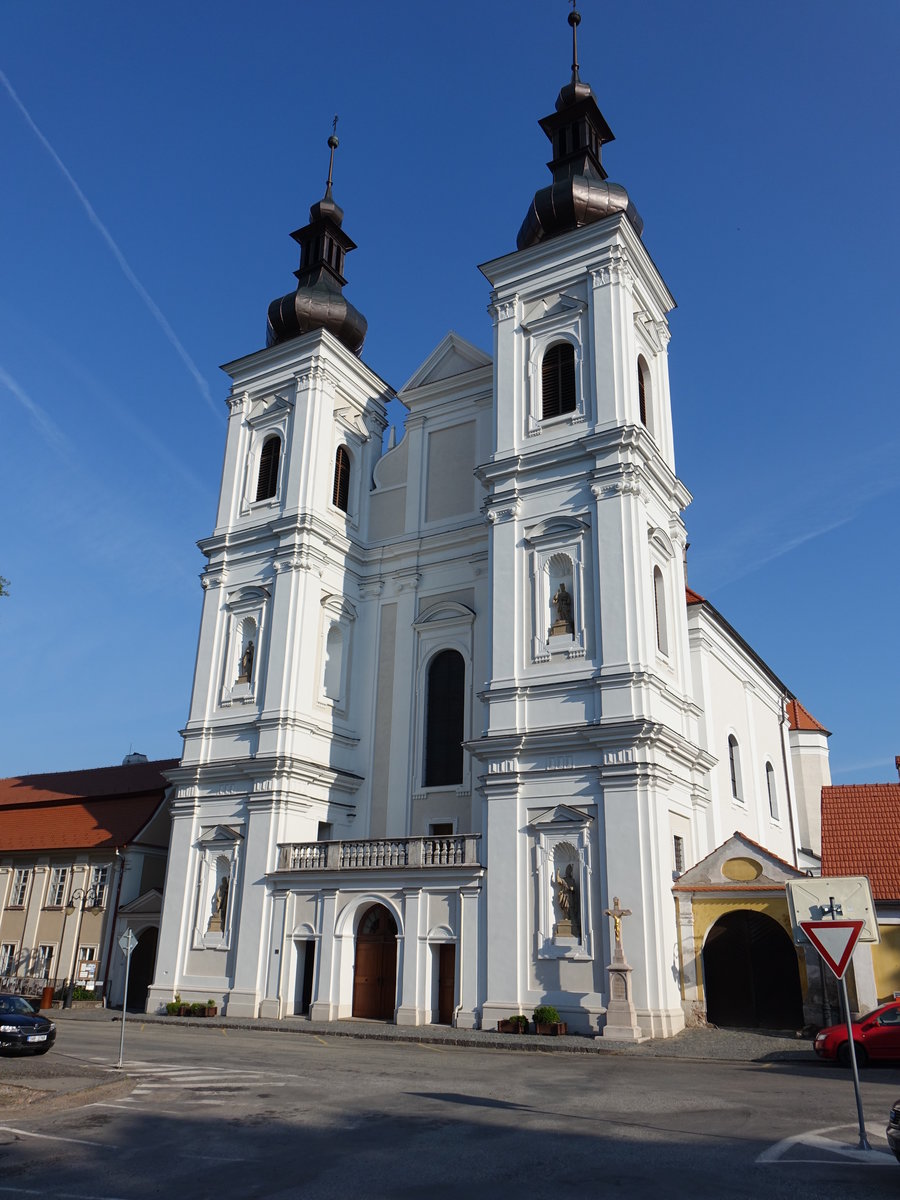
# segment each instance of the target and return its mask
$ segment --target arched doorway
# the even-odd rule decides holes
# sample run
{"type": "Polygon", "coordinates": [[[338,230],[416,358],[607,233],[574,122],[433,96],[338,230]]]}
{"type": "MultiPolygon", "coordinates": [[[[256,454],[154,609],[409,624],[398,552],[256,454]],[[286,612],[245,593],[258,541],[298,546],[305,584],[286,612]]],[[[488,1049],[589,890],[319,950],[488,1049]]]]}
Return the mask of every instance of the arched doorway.
{"type": "Polygon", "coordinates": [[[137,945],[132,953],[129,969],[128,991],[124,1007],[131,1009],[145,1010],[148,990],[153,978],[158,940],[158,928],[148,927],[139,935],[137,945]]]}
{"type": "Polygon", "coordinates": [[[764,914],[747,910],[737,910],[720,917],[708,934],[703,951],[703,968],[708,1022],[715,1025],[741,1028],[800,1029],[804,1022],[797,954],[789,936],[777,921],[764,914]]]}
{"type": "Polygon", "coordinates": [[[383,905],[377,904],[366,910],[359,925],[356,937],[352,1016],[391,1021],[394,1016],[396,1000],[397,928],[393,917],[383,905]]]}

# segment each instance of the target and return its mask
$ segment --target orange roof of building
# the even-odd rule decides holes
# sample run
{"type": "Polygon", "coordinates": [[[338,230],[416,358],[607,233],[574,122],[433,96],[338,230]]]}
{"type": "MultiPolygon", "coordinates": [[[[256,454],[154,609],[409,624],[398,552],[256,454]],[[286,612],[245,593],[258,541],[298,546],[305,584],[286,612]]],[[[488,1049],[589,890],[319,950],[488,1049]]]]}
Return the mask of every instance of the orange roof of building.
{"type": "Polygon", "coordinates": [[[178,765],[177,758],[87,770],[31,775],[0,780],[0,851],[74,849],[122,846],[133,840],[160,807],[167,784],[162,773],[178,765]]]}
{"type": "Polygon", "coordinates": [[[685,589],[687,605],[693,605],[705,603],[705,598],[686,585],[685,589]]]}
{"type": "Polygon", "coordinates": [[[790,729],[798,731],[809,731],[822,732],[830,737],[830,732],[810,714],[806,708],[795,698],[787,701],[787,711],[790,729]]]}
{"type": "Polygon", "coordinates": [[[900,783],[827,786],[822,788],[822,850],[821,871],[823,876],[864,875],[869,877],[875,901],[900,901],[900,783]]]}

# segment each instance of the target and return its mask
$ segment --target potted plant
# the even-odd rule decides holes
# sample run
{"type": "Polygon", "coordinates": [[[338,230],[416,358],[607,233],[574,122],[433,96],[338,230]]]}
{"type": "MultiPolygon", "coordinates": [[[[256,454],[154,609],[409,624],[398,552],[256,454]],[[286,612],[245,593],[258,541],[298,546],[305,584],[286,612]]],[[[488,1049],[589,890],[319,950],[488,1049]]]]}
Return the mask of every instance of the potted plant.
{"type": "Polygon", "coordinates": [[[181,1015],[181,1010],[183,1003],[180,994],[176,992],[173,1001],[166,1003],[165,1008],[167,1014],[173,1016],[181,1015]]]}
{"type": "Polygon", "coordinates": [[[215,1017],[217,1014],[217,1006],[215,1002],[212,998],[209,998],[206,1003],[205,1010],[205,1015],[208,1017],[215,1017]]]}
{"type": "Polygon", "coordinates": [[[206,1015],[206,1005],[201,1002],[192,1002],[189,1007],[189,1015],[193,1017],[200,1017],[206,1015]]]}
{"type": "Polygon", "coordinates": [[[511,1016],[498,1022],[498,1031],[502,1033],[521,1034],[527,1034],[529,1022],[526,1016],[520,1014],[511,1016]]]}
{"type": "Polygon", "coordinates": [[[533,1017],[535,1024],[536,1033],[540,1035],[555,1036],[565,1035],[567,1031],[567,1024],[561,1021],[560,1014],[555,1007],[548,1005],[542,1005],[536,1007],[533,1013],[533,1017]]]}

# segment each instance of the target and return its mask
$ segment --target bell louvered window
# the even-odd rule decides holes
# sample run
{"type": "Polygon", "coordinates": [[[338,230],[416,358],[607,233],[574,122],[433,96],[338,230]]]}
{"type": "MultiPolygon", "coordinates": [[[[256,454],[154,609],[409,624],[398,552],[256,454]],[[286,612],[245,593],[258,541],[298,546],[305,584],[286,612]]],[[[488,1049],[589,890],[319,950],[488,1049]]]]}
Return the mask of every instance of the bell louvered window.
{"type": "Polygon", "coordinates": [[[277,488],[281,441],[277,434],[265,439],[260,456],[256,501],[264,500],[275,496],[277,488]]]}
{"type": "Polygon", "coordinates": [[[574,348],[570,342],[560,342],[550,347],[545,353],[542,364],[541,382],[542,392],[542,419],[547,420],[575,410],[576,402],[574,348]]]}
{"type": "Polygon", "coordinates": [[[349,500],[350,472],[350,458],[345,446],[339,446],[336,453],[335,462],[332,503],[344,512],[348,512],[349,500]]]}

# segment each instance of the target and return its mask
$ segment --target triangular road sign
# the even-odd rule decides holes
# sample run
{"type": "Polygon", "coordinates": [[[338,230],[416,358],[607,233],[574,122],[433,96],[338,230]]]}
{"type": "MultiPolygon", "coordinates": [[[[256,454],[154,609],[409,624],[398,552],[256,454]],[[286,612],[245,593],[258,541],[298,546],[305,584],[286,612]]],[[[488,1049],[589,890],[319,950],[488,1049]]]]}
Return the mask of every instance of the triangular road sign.
{"type": "Polygon", "coordinates": [[[842,920],[800,921],[799,925],[830,969],[838,979],[842,978],[849,964],[851,956],[864,925],[864,920],[842,920]]]}

